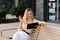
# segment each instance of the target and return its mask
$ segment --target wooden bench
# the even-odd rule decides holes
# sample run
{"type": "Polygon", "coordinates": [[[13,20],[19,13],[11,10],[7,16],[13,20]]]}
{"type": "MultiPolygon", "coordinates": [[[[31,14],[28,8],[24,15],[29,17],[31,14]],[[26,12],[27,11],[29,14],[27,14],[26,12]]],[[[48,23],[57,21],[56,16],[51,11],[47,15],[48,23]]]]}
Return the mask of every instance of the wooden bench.
{"type": "Polygon", "coordinates": [[[37,26],[37,28],[35,29],[33,29],[32,33],[30,35],[30,40],[41,40],[39,39],[38,39],[40,34],[40,29],[41,27],[45,27],[45,22],[41,22],[41,25],[37,26]]]}
{"type": "Polygon", "coordinates": [[[60,40],[60,27],[59,29],[60,25],[58,25],[51,23],[53,24],[51,24],[44,26],[39,27],[36,29],[34,29],[31,35],[31,39],[29,40],[60,40]],[[59,27],[58,28],[58,26],[59,26],[59,27]]]}

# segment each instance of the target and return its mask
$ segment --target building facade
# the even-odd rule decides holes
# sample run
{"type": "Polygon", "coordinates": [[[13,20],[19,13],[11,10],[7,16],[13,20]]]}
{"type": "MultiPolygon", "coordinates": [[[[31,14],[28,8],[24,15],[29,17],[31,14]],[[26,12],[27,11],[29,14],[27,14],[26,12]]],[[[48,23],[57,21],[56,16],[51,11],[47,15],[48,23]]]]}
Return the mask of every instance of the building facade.
{"type": "Polygon", "coordinates": [[[59,24],[60,20],[60,11],[59,13],[60,9],[60,0],[45,0],[44,3],[44,20],[47,21],[54,22],[58,22],[59,24]]]}
{"type": "Polygon", "coordinates": [[[36,18],[39,20],[44,20],[44,16],[43,9],[44,0],[36,0],[36,18]]]}
{"type": "Polygon", "coordinates": [[[60,0],[36,0],[36,18],[40,20],[48,21],[49,22],[56,22],[60,23],[60,0]]]}

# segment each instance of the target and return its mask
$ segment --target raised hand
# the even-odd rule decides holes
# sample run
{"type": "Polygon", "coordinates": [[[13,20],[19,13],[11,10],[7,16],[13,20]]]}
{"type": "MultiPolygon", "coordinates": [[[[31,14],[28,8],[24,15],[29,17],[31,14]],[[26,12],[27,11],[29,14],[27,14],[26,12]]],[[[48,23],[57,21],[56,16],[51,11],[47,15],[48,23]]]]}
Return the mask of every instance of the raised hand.
{"type": "Polygon", "coordinates": [[[23,30],[22,23],[23,23],[23,19],[22,16],[19,16],[20,25],[19,28],[21,30],[23,30]]]}

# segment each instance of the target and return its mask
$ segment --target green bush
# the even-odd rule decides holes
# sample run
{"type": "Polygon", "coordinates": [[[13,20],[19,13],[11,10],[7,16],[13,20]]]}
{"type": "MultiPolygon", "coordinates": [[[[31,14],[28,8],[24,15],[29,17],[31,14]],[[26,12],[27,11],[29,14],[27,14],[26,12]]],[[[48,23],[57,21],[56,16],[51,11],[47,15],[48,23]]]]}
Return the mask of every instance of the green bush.
{"type": "Polygon", "coordinates": [[[27,1],[29,0],[18,0],[18,6],[14,7],[15,6],[12,6],[11,0],[9,0],[11,1],[7,0],[8,2],[5,1],[5,0],[1,1],[3,0],[0,0],[0,5],[1,3],[0,8],[0,23],[7,23],[17,21],[17,19],[6,19],[6,14],[11,14],[16,16],[17,17],[20,15],[22,15],[23,17],[24,13],[24,12],[27,7],[27,1]],[[6,3],[5,4],[5,2],[6,2],[6,3]]]}
{"type": "Polygon", "coordinates": [[[27,7],[27,0],[19,0],[18,2],[18,6],[11,9],[11,13],[12,15],[16,15],[18,17],[20,15],[22,15],[23,17],[24,13],[24,12],[27,7]]]}

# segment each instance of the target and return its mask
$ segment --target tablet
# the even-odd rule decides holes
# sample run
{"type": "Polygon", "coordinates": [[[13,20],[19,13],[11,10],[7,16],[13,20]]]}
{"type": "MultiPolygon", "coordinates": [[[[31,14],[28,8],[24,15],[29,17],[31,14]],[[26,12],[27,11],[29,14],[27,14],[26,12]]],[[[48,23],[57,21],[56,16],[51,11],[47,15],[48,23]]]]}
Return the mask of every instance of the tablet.
{"type": "Polygon", "coordinates": [[[34,23],[27,24],[27,29],[37,28],[36,27],[38,26],[38,22],[34,23]]]}

